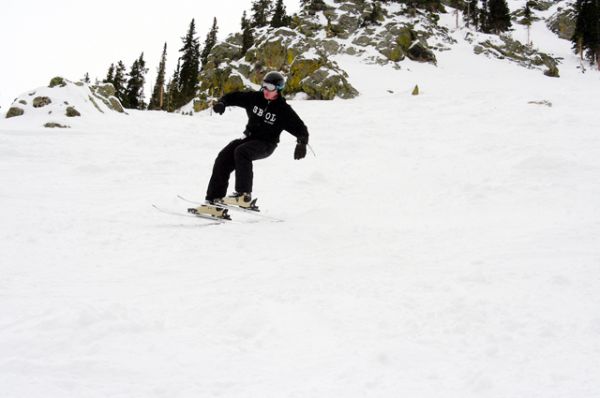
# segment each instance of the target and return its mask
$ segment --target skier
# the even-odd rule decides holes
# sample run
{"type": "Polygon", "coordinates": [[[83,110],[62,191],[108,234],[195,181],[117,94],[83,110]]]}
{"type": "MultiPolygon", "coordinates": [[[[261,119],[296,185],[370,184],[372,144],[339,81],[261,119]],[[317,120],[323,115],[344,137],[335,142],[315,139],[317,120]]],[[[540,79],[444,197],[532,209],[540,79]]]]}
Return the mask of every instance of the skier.
{"type": "MultiPolygon", "coordinates": [[[[279,141],[280,134],[284,129],[296,137],[297,143],[294,153],[294,159],[300,159],[305,158],[309,135],[305,124],[287,102],[281,93],[285,84],[285,78],[280,72],[272,71],[264,76],[260,91],[240,92],[235,92],[224,95],[213,107],[213,111],[222,115],[228,106],[236,106],[244,108],[248,116],[248,122],[244,131],[245,138],[233,140],[221,150],[216,159],[208,186],[206,197],[207,204],[215,204],[222,203],[247,208],[251,208],[255,206],[251,196],[253,181],[253,161],[266,158],[272,154],[276,148],[279,141]],[[235,191],[232,195],[225,197],[229,183],[229,176],[235,169],[235,191]]],[[[204,209],[216,216],[221,215],[217,210],[204,209]]]]}

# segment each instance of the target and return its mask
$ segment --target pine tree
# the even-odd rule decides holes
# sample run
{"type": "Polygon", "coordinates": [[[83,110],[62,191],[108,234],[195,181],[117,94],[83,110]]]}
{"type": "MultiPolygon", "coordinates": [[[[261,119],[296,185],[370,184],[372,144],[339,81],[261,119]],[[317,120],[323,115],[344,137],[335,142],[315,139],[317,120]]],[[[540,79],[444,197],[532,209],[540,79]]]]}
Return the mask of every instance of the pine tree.
{"type": "Polygon", "coordinates": [[[244,56],[250,47],[251,48],[254,44],[254,40],[251,23],[247,18],[246,10],[245,12],[244,10],[241,22],[242,34],[242,42],[241,55],[244,56]]]}
{"type": "Polygon", "coordinates": [[[203,50],[201,54],[201,58],[202,66],[206,65],[209,56],[212,49],[215,45],[217,41],[217,34],[218,30],[217,21],[216,17],[214,17],[212,27],[207,36],[205,41],[203,50]]]}
{"type": "Polygon", "coordinates": [[[112,63],[109,68],[107,75],[107,77],[102,81],[105,83],[113,83],[114,79],[115,69],[114,63],[112,63]]]}
{"type": "Polygon", "coordinates": [[[503,32],[508,31],[512,25],[510,15],[510,11],[506,2],[506,0],[489,0],[488,3],[487,22],[486,25],[488,31],[495,34],[499,34],[503,32]]]}
{"type": "Polygon", "coordinates": [[[163,51],[157,72],[157,76],[153,92],[148,108],[150,110],[156,110],[165,109],[164,92],[165,94],[165,82],[167,47],[167,42],[164,45],[163,51]]]}
{"type": "Polygon", "coordinates": [[[286,13],[286,9],[283,0],[277,0],[275,5],[273,14],[270,25],[275,28],[289,26],[291,19],[286,13]]]}
{"type": "Polygon", "coordinates": [[[524,10],[522,23],[527,27],[527,45],[531,45],[530,34],[531,27],[532,21],[532,14],[530,6],[531,1],[528,1],[525,6],[524,10]]]}
{"type": "Polygon", "coordinates": [[[252,23],[253,27],[263,27],[268,25],[268,20],[271,10],[272,4],[272,0],[255,0],[252,4],[251,9],[253,13],[252,18],[252,23]]]}
{"type": "Polygon", "coordinates": [[[86,72],[83,79],[82,79],[84,83],[85,83],[89,84],[91,81],[89,75],[90,74],[86,72]]]}
{"type": "Polygon", "coordinates": [[[467,0],[466,5],[465,15],[465,19],[467,27],[473,24],[474,29],[478,29],[480,11],[478,7],[478,0],[467,0]]]}
{"type": "Polygon", "coordinates": [[[479,30],[486,33],[489,33],[488,26],[488,0],[482,0],[482,5],[478,13],[479,26],[479,30]]]}
{"type": "Polygon", "coordinates": [[[126,69],[124,64],[121,60],[117,64],[112,81],[112,83],[115,89],[115,95],[123,105],[125,98],[125,83],[126,83],[125,79],[126,69]]]}
{"type": "Polygon", "coordinates": [[[178,59],[177,66],[172,77],[167,86],[167,100],[165,105],[168,112],[172,112],[177,109],[180,101],[180,90],[181,92],[180,83],[180,63],[181,59],[178,59]]]}
{"type": "Polygon", "coordinates": [[[600,70],[600,0],[577,0],[575,6],[575,10],[577,17],[575,31],[571,40],[574,44],[574,48],[583,58],[584,52],[591,64],[597,64],[598,70],[600,70]]]}
{"type": "Polygon", "coordinates": [[[183,43],[183,47],[179,51],[182,53],[181,58],[181,68],[179,74],[179,80],[180,94],[175,106],[178,108],[186,104],[196,95],[196,91],[198,84],[198,79],[200,60],[200,47],[199,42],[196,36],[195,23],[194,19],[192,19],[187,35],[182,39],[183,43]]]}
{"type": "Polygon", "coordinates": [[[125,101],[123,105],[124,107],[132,109],[143,109],[146,107],[144,101],[144,92],[145,76],[148,70],[145,66],[145,62],[143,58],[143,52],[138,59],[133,62],[129,75],[125,92],[125,101]]]}

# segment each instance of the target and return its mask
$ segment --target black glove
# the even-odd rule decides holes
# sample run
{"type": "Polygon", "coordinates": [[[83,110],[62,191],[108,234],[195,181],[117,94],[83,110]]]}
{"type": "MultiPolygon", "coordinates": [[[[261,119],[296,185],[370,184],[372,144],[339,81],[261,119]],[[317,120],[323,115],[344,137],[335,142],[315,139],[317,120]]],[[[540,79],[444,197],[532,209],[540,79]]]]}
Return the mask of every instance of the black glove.
{"type": "Polygon", "coordinates": [[[213,111],[221,115],[224,113],[226,107],[224,103],[222,102],[218,102],[213,105],[213,111]]]}
{"type": "Polygon", "coordinates": [[[297,143],[294,153],[294,159],[296,160],[303,159],[306,155],[307,149],[307,145],[299,142],[300,143],[297,143]]]}

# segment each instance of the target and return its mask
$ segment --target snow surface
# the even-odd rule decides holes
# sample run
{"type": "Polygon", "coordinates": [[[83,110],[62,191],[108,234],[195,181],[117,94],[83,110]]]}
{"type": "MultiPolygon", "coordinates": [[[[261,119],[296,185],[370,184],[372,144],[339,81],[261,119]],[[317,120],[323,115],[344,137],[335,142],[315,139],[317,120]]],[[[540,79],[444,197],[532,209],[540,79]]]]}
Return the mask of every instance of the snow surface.
{"type": "Polygon", "coordinates": [[[294,139],[285,133],[274,156],[255,163],[255,193],[265,213],[284,218],[284,223],[248,223],[205,226],[208,221],[162,214],[152,209],[151,204],[186,209],[176,193],[202,200],[214,158],[221,147],[241,134],[246,116],[242,110],[228,110],[223,117],[206,112],[192,117],[151,111],[85,116],[67,130],[42,128],[36,120],[13,118],[0,120],[0,379],[1,395],[12,398],[97,397],[432,397],[568,397],[600,397],[600,153],[597,110],[600,73],[579,73],[575,56],[565,52],[559,80],[508,62],[473,55],[471,47],[460,40],[453,50],[438,54],[438,67],[404,62],[401,69],[361,64],[351,57],[336,58],[362,95],[353,101],[291,101],[308,126],[315,155],[293,161],[294,139]],[[417,83],[422,95],[409,95],[417,83]],[[550,101],[551,107],[529,101],[550,101]]]}

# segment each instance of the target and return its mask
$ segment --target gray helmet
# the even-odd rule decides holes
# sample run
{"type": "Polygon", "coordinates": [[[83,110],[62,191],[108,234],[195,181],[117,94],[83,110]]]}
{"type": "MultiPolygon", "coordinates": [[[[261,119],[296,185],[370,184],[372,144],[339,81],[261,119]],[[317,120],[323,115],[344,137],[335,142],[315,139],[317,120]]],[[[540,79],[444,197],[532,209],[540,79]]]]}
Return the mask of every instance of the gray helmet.
{"type": "Polygon", "coordinates": [[[277,89],[277,91],[282,91],[285,85],[285,80],[284,76],[280,73],[276,71],[271,71],[266,74],[263,79],[262,85],[265,87],[265,85],[272,85],[273,88],[271,91],[275,91],[273,89],[277,89]]]}

